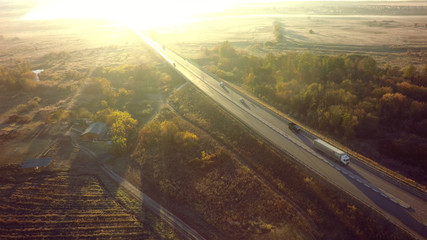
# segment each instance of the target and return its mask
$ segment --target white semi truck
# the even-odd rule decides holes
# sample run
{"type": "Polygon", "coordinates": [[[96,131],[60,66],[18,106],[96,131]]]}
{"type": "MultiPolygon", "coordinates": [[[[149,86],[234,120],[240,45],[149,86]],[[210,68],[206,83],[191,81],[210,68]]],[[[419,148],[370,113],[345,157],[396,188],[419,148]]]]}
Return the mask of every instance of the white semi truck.
{"type": "Polygon", "coordinates": [[[330,157],[337,161],[338,161],[346,165],[348,165],[350,162],[349,157],[346,153],[339,149],[331,145],[320,139],[315,139],[313,142],[315,148],[330,157]]]}

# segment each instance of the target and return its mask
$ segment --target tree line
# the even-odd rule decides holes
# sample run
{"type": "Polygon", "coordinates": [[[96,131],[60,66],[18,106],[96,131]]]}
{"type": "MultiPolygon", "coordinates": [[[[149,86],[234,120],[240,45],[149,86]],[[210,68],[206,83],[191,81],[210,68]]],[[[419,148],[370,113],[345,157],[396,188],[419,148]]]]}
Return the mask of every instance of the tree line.
{"type": "Polygon", "coordinates": [[[260,98],[273,105],[282,111],[293,114],[296,118],[319,130],[327,131],[339,139],[348,140],[358,137],[377,140],[379,150],[388,155],[397,158],[404,158],[407,162],[427,168],[424,162],[427,153],[427,64],[420,72],[412,65],[402,68],[388,65],[378,66],[377,62],[370,56],[353,55],[342,55],[332,56],[316,55],[309,52],[301,53],[268,54],[264,57],[252,56],[235,50],[228,41],[219,46],[203,52],[212,61],[208,69],[218,76],[230,81],[244,86],[260,98]]]}
{"type": "MultiPolygon", "coordinates": [[[[152,114],[153,109],[151,105],[142,103],[148,94],[167,94],[175,84],[183,80],[170,67],[161,65],[157,67],[144,64],[134,65],[129,65],[125,64],[113,67],[99,67],[94,69],[90,78],[85,79],[82,90],[83,95],[93,97],[95,96],[94,101],[90,101],[88,108],[92,108],[92,112],[96,112],[95,114],[89,113],[93,120],[105,122],[109,126],[112,139],[112,152],[119,155],[131,152],[135,147],[139,125],[145,117],[152,114]]],[[[180,133],[186,140],[190,135],[182,133],[180,133]]],[[[83,108],[82,113],[87,115],[87,110],[83,108]]],[[[167,129],[169,125],[165,122],[165,128],[167,129]]]]}
{"type": "Polygon", "coordinates": [[[33,89],[36,87],[35,74],[31,71],[30,64],[24,61],[16,61],[10,66],[6,66],[4,67],[0,66],[0,85],[4,87],[9,90],[23,90],[28,91],[33,89]]]}

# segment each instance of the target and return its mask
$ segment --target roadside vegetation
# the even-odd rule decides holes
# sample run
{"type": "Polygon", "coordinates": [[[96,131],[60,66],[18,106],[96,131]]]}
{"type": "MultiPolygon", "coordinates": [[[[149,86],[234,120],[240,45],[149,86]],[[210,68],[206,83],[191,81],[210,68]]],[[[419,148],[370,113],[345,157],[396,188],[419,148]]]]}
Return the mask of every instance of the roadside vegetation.
{"type": "MultiPolygon", "coordinates": [[[[143,62],[133,56],[150,55],[134,46],[111,46],[99,48],[53,52],[31,62],[19,61],[0,68],[0,98],[4,104],[0,105],[2,124],[1,140],[2,163],[17,163],[34,156],[67,130],[71,120],[86,119],[106,122],[111,132],[112,151],[118,158],[110,158],[109,162],[123,176],[205,235],[213,239],[404,239],[411,238],[390,223],[359,203],[342,195],[303,172],[254,136],[237,121],[192,87],[187,86],[173,95],[169,100],[172,108],[161,108],[175,87],[183,83],[183,79],[171,67],[153,58],[143,62]],[[46,70],[39,75],[41,81],[35,83],[31,65],[46,70]],[[104,66],[98,66],[93,62],[103,62],[104,66]]],[[[64,167],[61,171],[22,173],[18,165],[1,169],[0,214],[0,238],[9,238],[18,232],[25,238],[65,238],[69,237],[118,239],[122,237],[149,239],[181,239],[180,235],[164,222],[147,213],[142,204],[131,197],[107,177],[95,174],[98,166],[93,160],[82,158],[68,136],[62,143],[67,149],[53,147],[49,153],[64,167]]],[[[219,55],[223,56],[221,66],[215,65],[216,74],[231,80],[237,76],[240,67],[227,68],[240,56],[229,44],[224,44],[219,55]]],[[[258,64],[262,62],[256,58],[247,57],[258,64]]],[[[215,56],[214,51],[207,51],[207,56],[215,56]]]]}
{"type": "Polygon", "coordinates": [[[228,41],[212,49],[203,51],[204,59],[209,59],[206,65],[207,69],[218,76],[235,84],[242,86],[259,98],[311,127],[335,138],[352,148],[370,157],[391,168],[405,173],[425,185],[427,167],[425,159],[427,155],[427,120],[427,64],[420,70],[411,65],[402,68],[388,65],[378,66],[374,59],[368,56],[352,55],[324,56],[305,53],[268,54],[263,58],[236,51],[228,41]]]}
{"type": "MultiPolygon", "coordinates": [[[[4,122],[8,124],[16,123],[20,125],[32,122],[34,117],[47,125],[68,123],[73,119],[85,119],[105,122],[111,130],[112,146],[112,152],[116,154],[121,155],[133,149],[136,137],[137,127],[151,118],[159,108],[163,99],[167,98],[174,86],[183,83],[183,79],[176,74],[167,64],[155,62],[148,64],[129,65],[127,64],[109,67],[98,67],[94,69],[84,69],[80,71],[70,70],[62,70],[58,73],[48,69],[40,74],[40,82],[35,82],[35,75],[31,70],[31,65],[24,61],[15,61],[12,65],[5,67],[0,67],[0,85],[9,97],[22,96],[34,96],[25,103],[21,103],[15,106],[15,111],[6,116],[4,122]],[[49,109],[45,106],[52,103],[49,109]],[[51,101],[57,99],[56,103],[51,101]],[[42,101],[43,98],[49,101],[42,101]]],[[[64,65],[72,61],[70,53],[49,53],[36,62],[44,66],[52,60],[62,59],[64,65]]]]}
{"type": "MultiPolygon", "coordinates": [[[[164,108],[156,118],[141,129],[138,135],[138,145],[131,157],[124,174],[129,180],[146,191],[201,232],[213,239],[394,239],[411,238],[382,217],[363,205],[335,191],[299,169],[285,156],[277,154],[267,145],[261,142],[235,119],[221,109],[212,101],[191,86],[187,86],[171,96],[170,103],[173,109],[164,108]]],[[[124,163],[116,161],[112,165],[120,166],[124,163]]]]}
{"type": "MultiPolygon", "coordinates": [[[[183,82],[173,71],[147,51],[147,47],[143,46],[120,46],[90,49],[70,52],[64,51],[49,53],[40,58],[8,62],[0,67],[0,150],[0,176],[0,239],[32,239],[36,238],[51,239],[79,238],[124,239],[183,239],[180,233],[176,232],[174,228],[146,209],[140,201],[135,199],[108,177],[103,175],[96,161],[86,158],[79,149],[72,146],[70,136],[62,137],[70,128],[72,122],[84,122],[84,120],[103,121],[110,127],[112,145],[98,143],[103,154],[104,148],[111,146],[111,152],[117,155],[125,155],[134,148],[138,129],[156,113],[161,104],[175,86],[183,82]],[[46,171],[22,170],[20,164],[24,161],[38,156],[43,152],[43,157],[52,157],[54,161],[52,169],[46,171]],[[98,55],[109,56],[102,62],[104,66],[92,67],[98,55]],[[39,74],[40,82],[35,81],[34,69],[45,69],[39,74]]],[[[86,147],[97,143],[85,143],[86,147]]]]}
{"type": "Polygon", "coordinates": [[[139,65],[123,65],[116,67],[102,67],[94,70],[91,78],[86,80],[82,89],[82,93],[78,97],[72,109],[77,109],[79,114],[74,117],[88,117],[93,120],[105,122],[109,126],[113,143],[112,148],[112,152],[118,155],[122,155],[130,152],[135,146],[137,129],[145,122],[156,113],[154,108],[160,108],[162,99],[166,99],[175,85],[183,83],[183,79],[171,70],[169,66],[162,64],[156,67],[141,64],[139,65]]]}
{"type": "MultiPolygon", "coordinates": [[[[296,239],[312,238],[314,230],[309,228],[310,220],[306,218],[288,202],[279,195],[267,187],[245,166],[240,163],[235,155],[231,153],[202,129],[181,118],[169,109],[165,107],[158,116],[139,131],[138,145],[131,157],[125,173],[129,180],[146,191],[152,196],[163,201],[162,205],[166,206],[192,225],[201,233],[211,239],[251,239],[268,238],[275,234],[279,237],[286,236],[296,239]]],[[[117,161],[117,165],[123,164],[117,161]]]]}

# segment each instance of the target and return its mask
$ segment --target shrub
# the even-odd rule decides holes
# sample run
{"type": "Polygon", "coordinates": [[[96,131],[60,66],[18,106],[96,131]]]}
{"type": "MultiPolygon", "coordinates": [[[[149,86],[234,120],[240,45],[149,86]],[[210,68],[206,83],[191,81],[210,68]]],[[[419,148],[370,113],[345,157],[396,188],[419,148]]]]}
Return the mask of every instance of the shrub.
{"type": "Polygon", "coordinates": [[[58,122],[58,123],[62,121],[70,118],[70,111],[66,110],[58,110],[58,111],[51,113],[48,117],[46,121],[48,122],[46,123],[58,122]]]}
{"type": "Polygon", "coordinates": [[[15,114],[10,116],[9,116],[6,122],[6,123],[10,123],[8,124],[13,123],[14,123],[18,121],[19,120],[19,116],[15,114]]]}
{"type": "Polygon", "coordinates": [[[22,124],[30,122],[33,119],[28,115],[21,116],[14,114],[10,116],[9,116],[7,120],[6,119],[6,123],[10,124],[13,123],[18,123],[22,124]]]}
{"type": "Polygon", "coordinates": [[[21,116],[18,121],[18,123],[21,123],[22,124],[31,122],[32,118],[32,117],[28,115],[23,115],[25,116],[21,116]]]}
{"type": "Polygon", "coordinates": [[[35,108],[39,106],[39,102],[41,101],[41,98],[37,97],[34,97],[34,98],[28,101],[27,104],[28,108],[35,108]]]}
{"type": "Polygon", "coordinates": [[[28,111],[28,106],[24,104],[19,104],[17,107],[16,111],[18,112],[16,113],[23,113],[27,111],[28,111]]]}

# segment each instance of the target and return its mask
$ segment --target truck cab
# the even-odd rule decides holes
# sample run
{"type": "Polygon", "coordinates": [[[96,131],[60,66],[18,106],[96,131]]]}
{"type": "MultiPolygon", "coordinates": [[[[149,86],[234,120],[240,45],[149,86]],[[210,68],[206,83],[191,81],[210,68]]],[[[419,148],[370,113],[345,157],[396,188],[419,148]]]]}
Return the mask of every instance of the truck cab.
{"type": "Polygon", "coordinates": [[[348,155],[346,154],[342,154],[344,155],[341,155],[340,159],[341,163],[345,164],[343,165],[348,165],[350,163],[350,159],[348,155]]]}

